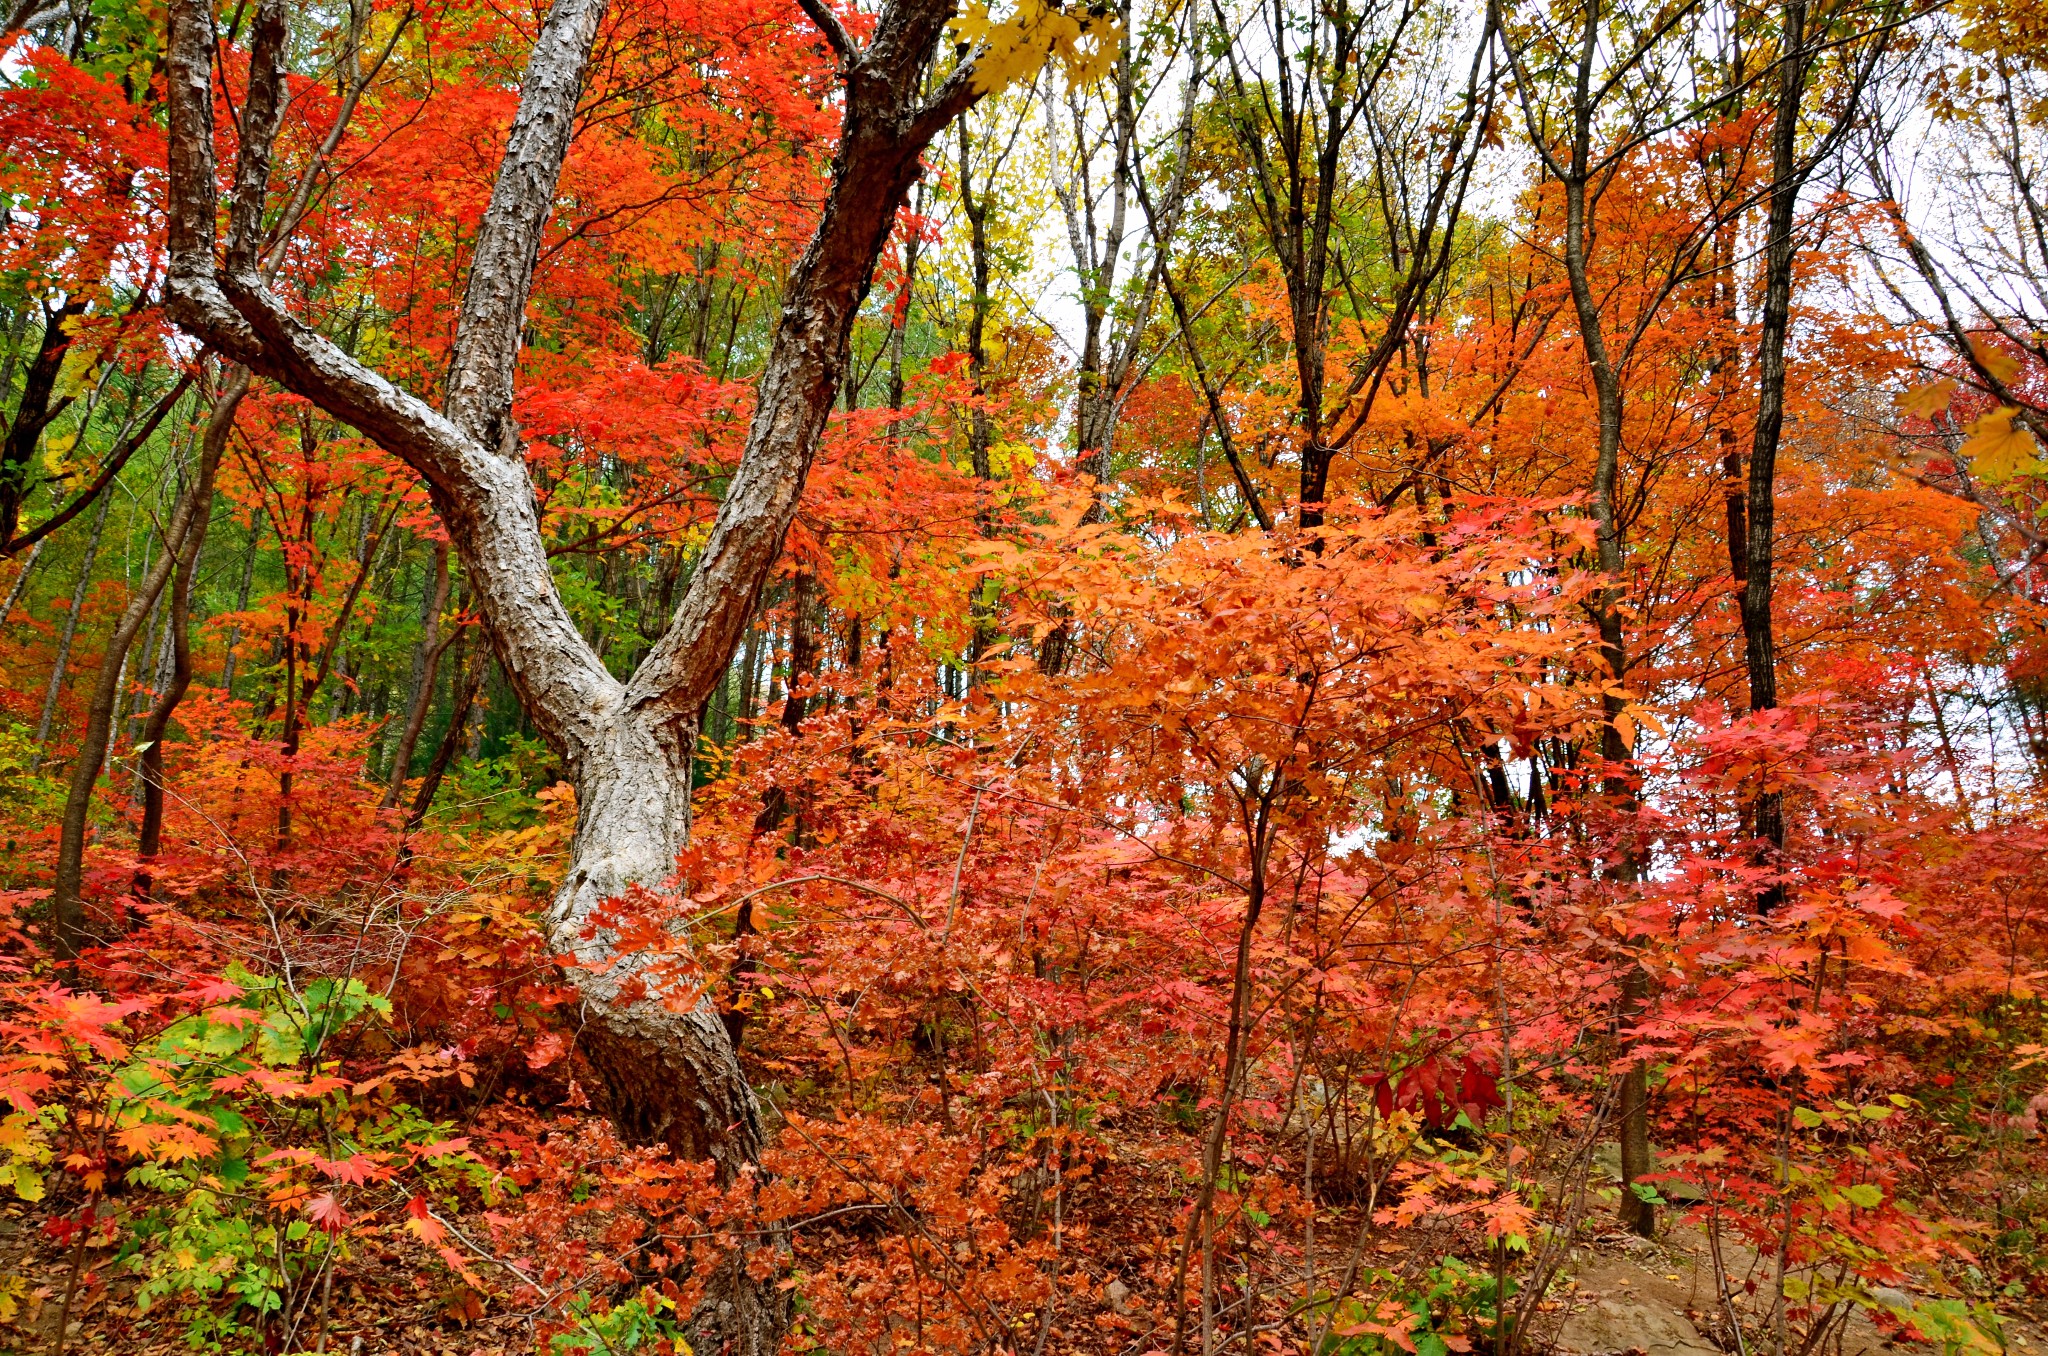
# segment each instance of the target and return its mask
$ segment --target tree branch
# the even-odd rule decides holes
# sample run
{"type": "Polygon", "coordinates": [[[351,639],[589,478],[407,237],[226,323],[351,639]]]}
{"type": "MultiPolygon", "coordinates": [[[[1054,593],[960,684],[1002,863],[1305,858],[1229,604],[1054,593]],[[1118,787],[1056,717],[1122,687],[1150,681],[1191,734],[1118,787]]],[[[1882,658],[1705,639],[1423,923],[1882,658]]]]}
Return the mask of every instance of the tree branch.
{"type": "Polygon", "coordinates": [[[193,373],[188,370],[154,406],[141,425],[127,436],[111,451],[94,482],[48,519],[26,533],[13,537],[0,547],[0,555],[12,556],[35,545],[75,517],[96,499],[119,473],[137,450],[152,436],[158,426],[194,381],[193,373]]]}
{"type": "Polygon", "coordinates": [[[843,74],[859,61],[860,51],[849,33],[822,0],[799,0],[800,8],[827,40],[840,62],[843,74]]]}

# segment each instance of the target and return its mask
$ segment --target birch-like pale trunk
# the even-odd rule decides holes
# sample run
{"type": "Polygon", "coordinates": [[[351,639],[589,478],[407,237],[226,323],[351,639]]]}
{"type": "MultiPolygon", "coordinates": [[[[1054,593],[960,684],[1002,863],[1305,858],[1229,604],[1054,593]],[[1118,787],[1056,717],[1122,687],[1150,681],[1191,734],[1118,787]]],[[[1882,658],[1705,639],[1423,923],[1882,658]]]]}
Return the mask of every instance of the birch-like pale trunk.
{"type": "MultiPolygon", "coordinates": [[[[569,140],[604,0],[555,0],[533,48],[490,205],[480,226],[440,410],[394,385],[295,318],[259,271],[273,140],[280,117],[286,29],[283,0],[263,0],[252,28],[251,70],[225,257],[217,249],[212,72],[217,37],[209,5],[176,0],[168,48],[170,161],[168,312],[182,328],[364,433],[421,475],[482,613],[501,663],[537,729],[562,756],[578,795],[579,815],[567,878],[545,922],[582,1000],[581,1046],[608,1084],[612,1114],[626,1134],[713,1162],[726,1179],[751,1170],[764,1143],[759,1108],[709,995],[675,1005],[652,958],[622,953],[600,920],[605,904],[669,880],[685,833],[694,718],[725,668],[778,554],[845,368],[850,331],[879,255],[931,140],[979,96],[967,61],[924,97],[925,78],[954,7],[949,0],[890,0],[860,47],[819,0],[799,0],[840,60],[843,126],[821,222],[787,283],[743,456],[672,623],[631,678],[616,680],[578,631],[555,587],[511,405],[531,274],[569,140]]],[[[735,1257],[691,1321],[699,1351],[770,1352],[785,1320],[781,1294],[749,1278],[735,1257]]]]}

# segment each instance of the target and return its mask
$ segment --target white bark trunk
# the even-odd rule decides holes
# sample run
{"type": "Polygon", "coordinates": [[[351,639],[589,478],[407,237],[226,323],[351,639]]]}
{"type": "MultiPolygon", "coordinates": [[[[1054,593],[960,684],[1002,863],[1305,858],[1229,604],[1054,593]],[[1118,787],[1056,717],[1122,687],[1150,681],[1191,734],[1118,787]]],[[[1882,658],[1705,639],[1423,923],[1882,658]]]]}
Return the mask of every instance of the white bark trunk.
{"type": "MultiPolygon", "coordinates": [[[[693,719],[725,668],[780,550],[846,364],[848,337],[877,259],[931,139],[977,98],[971,63],[962,63],[928,101],[921,93],[953,0],[890,0],[877,19],[869,45],[860,50],[819,0],[798,0],[840,57],[845,99],[841,141],[820,226],[789,281],[741,463],[671,625],[627,684],[615,680],[579,633],[556,591],[510,406],[526,297],[604,0],[556,0],[535,45],[490,208],[482,224],[453,350],[445,413],[397,388],[292,316],[259,274],[257,241],[282,78],[283,0],[264,0],[253,29],[252,78],[225,268],[216,263],[215,161],[210,82],[216,42],[209,5],[175,0],[169,49],[170,154],[168,311],[180,326],[363,432],[421,474],[484,614],[501,662],[539,731],[562,753],[580,797],[569,876],[548,917],[548,931],[583,998],[583,1046],[610,1088],[613,1112],[625,1133],[713,1161],[727,1179],[756,1161],[764,1138],[758,1106],[708,993],[678,1004],[662,958],[621,955],[602,911],[634,887],[659,888],[672,874],[686,828],[693,719]]],[[[698,1351],[772,1352],[787,1311],[779,1291],[750,1280],[735,1253],[690,1324],[698,1351]]]]}

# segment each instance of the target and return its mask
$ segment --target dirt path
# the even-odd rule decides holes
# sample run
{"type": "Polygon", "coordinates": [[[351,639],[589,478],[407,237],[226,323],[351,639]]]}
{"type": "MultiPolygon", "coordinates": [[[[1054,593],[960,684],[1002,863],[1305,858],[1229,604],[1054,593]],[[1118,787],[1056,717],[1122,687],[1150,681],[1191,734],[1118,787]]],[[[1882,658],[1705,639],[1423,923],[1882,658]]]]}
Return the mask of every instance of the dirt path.
{"type": "MultiPolygon", "coordinates": [[[[1740,1351],[1752,1356],[1770,1349],[1770,1262],[1747,1249],[1723,1243],[1723,1258],[1729,1282],[1727,1299],[1718,1296],[1711,1254],[1704,1234],[1696,1228],[1678,1228],[1653,1243],[1616,1235],[1577,1253],[1555,1296],[1561,1302],[1548,1328],[1532,1335],[1570,1356],[1719,1356],[1740,1351]]],[[[1940,1348],[1887,1335],[1867,1310],[1859,1309],[1818,1348],[1828,1356],[1882,1356],[1936,1351],[1940,1348]]],[[[2020,1356],[2048,1356],[2048,1335],[2030,1324],[2011,1319],[2004,1324],[2005,1350],[2020,1356]]],[[[1905,1305],[1925,1297],[1901,1291],[1878,1292],[1905,1305]]]]}

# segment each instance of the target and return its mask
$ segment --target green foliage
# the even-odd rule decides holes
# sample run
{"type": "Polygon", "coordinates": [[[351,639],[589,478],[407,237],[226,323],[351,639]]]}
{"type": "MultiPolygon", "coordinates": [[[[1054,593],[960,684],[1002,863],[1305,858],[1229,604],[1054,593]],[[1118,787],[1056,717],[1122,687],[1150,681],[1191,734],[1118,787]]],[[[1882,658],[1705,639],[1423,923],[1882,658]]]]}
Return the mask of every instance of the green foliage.
{"type": "Polygon", "coordinates": [[[15,1111],[0,1121],[0,1174],[0,1187],[5,1187],[19,1200],[32,1203],[42,1200],[46,1194],[45,1172],[55,1156],[52,1139],[66,1118],[65,1107],[49,1104],[34,1111],[15,1111]]]}
{"type": "MultiPolygon", "coordinates": [[[[128,1162],[116,1264],[138,1277],[137,1310],[178,1324],[194,1348],[214,1350],[247,1345],[260,1331],[296,1311],[352,1245],[351,1224],[402,1202],[414,1189],[484,1184],[489,1174],[467,1154],[448,1122],[434,1122],[407,1104],[358,1093],[338,1073],[335,1046],[389,1014],[389,1003],[357,978],[319,978],[298,985],[231,966],[226,982],[211,987],[213,1003],[171,1023],[118,1059],[101,1058],[81,1071],[87,1084],[104,1089],[102,1106],[75,1111],[79,1123],[128,1162]]],[[[25,1200],[42,1195],[41,1169],[52,1157],[51,1140],[68,1113],[54,1106],[10,1115],[0,1129],[0,1178],[25,1200]]],[[[95,1194],[101,1183],[95,1172],[84,1183],[95,1194]]]]}
{"type": "Polygon", "coordinates": [[[66,796],[63,782],[34,768],[38,748],[30,732],[12,723],[0,724],[0,810],[11,820],[23,823],[47,822],[55,818],[66,796]]]}
{"type": "Polygon", "coordinates": [[[129,1182],[162,1198],[163,1203],[143,1210],[119,1259],[144,1279],[134,1297],[141,1312],[169,1311],[181,1321],[191,1345],[201,1348],[221,1344],[277,1315],[297,1280],[322,1270],[339,1241],[302,1218],[282,1223],[260,1208],[261,1200],[236,1189],[248,1180],[247,1162],[231,1160],[216,1165],[220,1172],[182,1171],[151,1163],[131,1171],[129,1182]]]}
{"type": "Polygon", "coordinates": [[[560,776],[560,762],[540,739],[521,735],[515,731],[504,736],[504,751],[496,756],[480,758],[461,766],[452,776],[452,795],[444,791],[441,801],[445,815],[458,815],[468,824],[495,831],[525,829],[539,822],[543,808],[539,794],[560,776]]]}
{"type": "MultiPolygon", "coordinates": [[[[1384,1271],[1373,1271],[1367,1281],[1384,1287],[1376,1302],[1348,1298],[1335,1306],[1321,1356],[1390,1356],[1397,1352],[1412,1352],[1414,1356],[1449,1356],[1452,1351],[1472,1350],[1491,1340],[1502,1319],[1501,1302],[1512,1298],[1519,1287],[1511,1277],[1503,1286],[1494,1275],[1477,1269],[1454,1256],[1445,1256],[1426,1272],[1419,1283],[1384,1271]]],[[[1321,1309],[1327,1316],[1331,1311],[1327,1299],[1321,1309]]]]}
{"type": "Polygon", "coordinates": [[[587,1295],[579,1295],[565,1308],[570,1330],[555,1334],[549,1342],[548,1356],[622,1356],[626,1353],[643,1353],[647,1356],[690,1356],[692,1349],[683,1337],[673,1298],[645,1287],[633,1297],[603,1309],[587,1295]]]}

